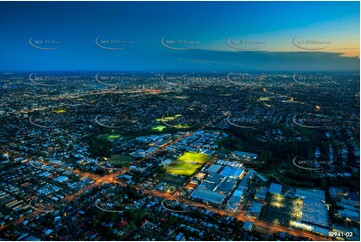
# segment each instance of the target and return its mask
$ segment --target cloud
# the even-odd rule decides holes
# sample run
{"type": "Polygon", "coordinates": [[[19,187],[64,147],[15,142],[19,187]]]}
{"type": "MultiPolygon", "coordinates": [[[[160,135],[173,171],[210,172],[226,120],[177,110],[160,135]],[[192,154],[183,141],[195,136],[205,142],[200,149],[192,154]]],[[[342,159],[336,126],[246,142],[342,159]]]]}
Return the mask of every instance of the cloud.
{"type": "Polygon", "coordinates": [[[278,52],[256,51],[225,51],[203,50],[187,50],[183,51],[176,51],[167,55],[174,60],[180,60],[184,64],[197,70],[218,71],[359,71],[360,63],[360,59],[357,57],[343,57],[341,53],[319,52],[278,52]]]}

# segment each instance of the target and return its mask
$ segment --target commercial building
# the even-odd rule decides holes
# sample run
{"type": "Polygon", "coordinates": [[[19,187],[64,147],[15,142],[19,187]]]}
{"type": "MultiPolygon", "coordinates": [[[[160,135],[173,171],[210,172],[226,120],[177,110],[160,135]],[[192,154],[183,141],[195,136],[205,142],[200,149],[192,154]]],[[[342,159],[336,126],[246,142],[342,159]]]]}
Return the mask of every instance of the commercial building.
{"type": "Polygon", "coordinates": [[[218,184],[224,180],[225,178],[226,177],[219,174],[211,174],[207,176],[206,179],[203,180],[206,182],[218,184]]]}
{"type": "Polygon", "coordinates": [[[220,165],[212,164],[210,167],[205,170],[207,172],[212,173],[216,173],[223,167],[220,165]]]}
{"type": "Polygon", "coordinates": [[[355,211],[347,209],[343,209],[345,210],[339,210],[338,213],[339,211],[339,216],[343,218],[347,218],[352,220],[357,221],[359,222],[360,220],[360,213],[359,211],[355,211]]]}
{"type": "Polygon", "coordinates": [[[243,226],[242,228],[246,231],[251,231],[253,227],[253,224],[251,222],[247,221],[246,221],[243,226]]]}
{"type": "Polygon", "coordinates": [[[55,177],[54,181],[58,182],[62,183],[60,182],[64,182],[70,179],[66,176],[60,176],[56,178],[55,177]]]}
{"type": "Polygon", "coordinates": [[[218,205],[222,204],[226,196],[225,194],[221,194],[217,192],[214,192],[209,190],[205,190],[198,188],[192,192],[190,196],[195,199],[199,199],[200,200],[218,205]]]}
{"type": "Polygon", "coordinates": [[[325,228],[315,225],[310,224],[297,220],[298,221],[294,221],[292,224],[294,227],[302,229],[316,233],[326,236],[330,236],[329,235],[330,230],[326,228],[325,228]]]}
{"type": "Polygon", "coordinates": [[[296,191],[295,196],[301,198],[310,198],[316,200],[323,201],[324,203],[325,199],[325,192],[323,190],[313,189],[301,189],[297,188],[296,191]]]}
{"type": "Polygon", "coordinates": [[[232,210],[235,210],[239,205],[241,201],[244,197],[244,191],[246,190],[245,188],[241,189],[237,188],[237,190],[235,190],[230,198],[227,203],[227,207],[232,210]]]}
{"type": "Polygon", "coordinates": [[[277,194],[279,195],[281,194],[282,186],[282,185],[275,183],[271,183],[270,187],[269,188],[269,193],[273,194],[277,194]]]}
{"type": "Polygon", "coordinates": [[[238,178],[238,179],[242,177],[244,174],[244,170],[240,168],[236,168],[228,166],[227,166],[222,170],[221,175],[233,178],[238,178]]]}
{"type": "Polygon", "coordinates": [[[317,200],[310,198],[304,198],[303,202],[302,215],[302,221],[305,222],[316,225],[324,227],[329,227],[328,211],[325,203],[319,200],[317,200]]]}
{"type": "Polygon", "coordinates": [[[262,203],[256,201],[252,201],[250,208],[249,206],[249,211],[247,212],[247,216],[253,217],[255,218],[259,218],[263,205],[262,203]]]}
{"type": "Polygon", "coordinates": [[[268,188],[267,187],[263,187],[263,188],[258,189],[256,194],[255,197],[256,199],[263,200],[265,199],[268,191],[268,188]]]}
{"type": "Polygon", "coordinates": [[[222,181],[222,182],[218,184],[214,191],[221,193],[226,194],[230,193],[236,185],[237,184],[237,180],[233,178],[227,178],[222,181]]]}

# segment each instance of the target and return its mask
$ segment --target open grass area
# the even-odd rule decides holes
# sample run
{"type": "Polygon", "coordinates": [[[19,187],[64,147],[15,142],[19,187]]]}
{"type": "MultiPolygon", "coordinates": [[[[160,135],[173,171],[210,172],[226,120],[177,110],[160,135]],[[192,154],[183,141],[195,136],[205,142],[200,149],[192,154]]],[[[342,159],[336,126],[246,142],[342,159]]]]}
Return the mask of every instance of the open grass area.
{"type": "Polygon", "coordinates": [[[122,138],[122,136],[118,134],[107,134],[103,135],[99,135],[98,138],[100,139],[104,139],[110,141],[117,139],[122,138]]]}
{"type": "Polygon", "coordinates": [[[191,127],[187,124],[178,124],[174,125],[175,128],[182,129],[189,128],[191,127]]]}
{"type": "Polygon", "coordinates": [[[65,113],[66,113],[66,110],[64,109],[61,109],[57,110],[53,111],[53,112],[58,114],[65,113]]]}
{"type": "Polygon", "coordinates": [[[113,154],[115,155],[111,155],[111,156],[107,162],[108,163],[115,167],[119,167],[118,168],[130,165],[135,159],[133,157],[129,156],[127,156],[119,154],[113,154]]]}
{"type": "Polygon", "coordinates": [[[167,173],[175,175],[179,175],[190,176],[209,159],[209,156],[205,154],[201,153],[190,152],[186,152],[175,161],[168,165],[166,168],[167,173]]]}
{"type": "Polygon", "coordinates": [[[159,131],[160,132],[164,130],[164,129],[168,127],[165,126],[163,125],[159,125],[155,127],[151,130],[159,131]]]}
{"type": "Polygon", "coordinates": [[[164,116],[161,118],[157,118],[156,121],[161,122],[173,121],[173,120],[177,119],[177,118],[182,116],[181,114],[177,114],[173,116],[164,116]]]}
{"type": "Polygon", "coordinates": [[[162,122],[168,126],[178,129],[186,129],[190,128],[190,125],[186,124],[179,123],[177,124],[172,124],[167,122],[172,121],[177,121],[178,117],[179,118],[183,116],[181,114],[177,114],[173,116],[164,116],[161,118],[157,118],[156,121],[161,122],[162,122]]]}

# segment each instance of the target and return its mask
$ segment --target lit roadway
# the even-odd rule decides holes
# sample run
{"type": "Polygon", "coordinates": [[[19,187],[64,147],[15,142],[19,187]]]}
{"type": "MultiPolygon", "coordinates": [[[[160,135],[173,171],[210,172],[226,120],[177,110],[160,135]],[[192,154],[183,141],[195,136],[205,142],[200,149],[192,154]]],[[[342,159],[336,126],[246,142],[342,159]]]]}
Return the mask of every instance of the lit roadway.
{"type": "MultiPolygon", "coordinates": [[[[263,221],[254,218],[246,217],[245,212],[234,212],[226,210],[219,209],[200,203],[193,201],[180,197],[175,193],[174,194],[159,192],[159,191],[143,189],[143,193],[152,196],[160,197],[167,200],[172,200],[181,202],[190,206],[207,209],[217,214],[224,216],[228,216],[233,217],[241,221],[249,221],[253,223],[258,226],[263,227],[269,231],[269,233],[274,233],[285,232],[294,236],[300,237],[299,236],[319,241],[330,240],[328,237],[324,237],[307,231],[298,230],[280,225],[278,225],[263,221]]],[[[116,184],[123,186],[128,185],[116,179],[116,177],[126,172],[130,167],[126,167],[122,169],[110,174],[104,176],[100,176],[90,173],[81,171],[74,169],[73,172],[82,176],[90,178],[95,182],[73,194],[69,195],[64,198],[65,201],[68,202],[76,198],[86,191],[102,185],[111,183],[116,184]]],[[[0,227],[0,231],[2,230],[11,224],[14,225],[22,223],[26,219],[44,213],[40,211],[34,211],[34,212],[5,225],[5,226],[0,227]]],[[[173,141],[169,142],[158,150],[134,163],[137,164],[141,162],[145,159],[152,156],[165,148],[170,145],[178,141],[184,137],[190,135],[189,133],[173,141]]],[[[140,186],[132,186],[138,190],[140,190],[140,186]]]]}
{"type": "Polygon", "coordinates": [[[149,195],[154,196],[161,197],[168,200],[172,200],[181,202],[187,204],[187,205],[206,209],[223,216],[228,216],[233,217],[241,221],[249,221],[253,223],[258,226],[266,228],[270,233],[274,233],[285,232],[294,236],[299,236],[311,239],[312,240],[317,240],[319,241],[330,240],[326,237],[320,236],[310,232],[306,231],[296,230],[292,228],[287,227],[270,223],[253,218],[249,217],[246,217],[245,212],[235,212],[219,209],[200,203],[176,196],[169,193],[165,193],[157,191],[151,190],[144,190],[143,192],[149,195]]]}
{"type": "MultiPolygon", "coordinates": [[[[116,177],[126,172],[130,167],[125,167],[113,173],[103,176],[96,175],[88,172],[82,171],[75,169],[71,171],[84,177],[91,178],[94,182],[88,186],[80,190],[75,193],[69,195],[64,198],[65,202],[69,202],[75,199],[86,191],[102,185],[111,183],[120,185],[124,187],[128,185],[116,179],[116,177]]],[[[36,216],[45,213],[45,211],[36,210],[29,214],[8,223],[0,227],[0,231],[7,227],[11,225],[16,225],[20,224],[25,221],[25,220],[36,216]]],[[[137,164],[148,158],[152,156],[158,152],[165,149],[168,146],[178,141],[184,137],[191,134],[185,134],[179,138],[166,144],[147,156],[132,164],[137,164]]],[[[53,167],[59,167],[59,164],[54,164],[53,167]]],[[[70,170],[66,167],[62,167],[64,170],[70,170]]],[[[6,153],[10,153],[7,150],[6,153]]],[[[6,151],[1,151],[4,153],[6,151]]]]}

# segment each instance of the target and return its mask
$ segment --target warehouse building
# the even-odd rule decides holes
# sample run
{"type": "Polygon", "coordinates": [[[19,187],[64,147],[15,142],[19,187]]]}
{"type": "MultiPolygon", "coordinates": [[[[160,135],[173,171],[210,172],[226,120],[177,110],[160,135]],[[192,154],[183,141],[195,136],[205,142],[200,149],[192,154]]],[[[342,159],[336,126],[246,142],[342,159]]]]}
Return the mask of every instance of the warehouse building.
{"type": "Polygon", "coordinates": [[[235,168],[230,166],[226,166],[221,173],[221,175],[233,178],[237,178],[238,179],[242,178],[244,174],[244,170],[240,168],[235,168]]]}
{"type": "Polygon", "coordinates": [[[206,172],[211,173],[216,173],[223,167],[220,165],[212,164],[210,167],[205,170],[206,172]]]}
{"type": "Polygon", "coordinates": [[[258,219],[260,215],[261,211],[263,207],[263,204],[259,202],[255,201],[252,201],[250,208],[249,206],[249,211],[247,212],[247,216],[253,217],[258,219]]]}
{"type": "Polygon", "coordinates": [[[275,183],[271,183],[269,190],[269,193],[273,194],[277,194],[280,195],[280,193],[281,195],[282,185],[275,183]]]}
{"type": "Polygon", "coordinates": [[[324,202],[310,198],[304,198],[303,202],[302,215],[302,221],[305,222],[316,225],[324,227],[329,227],[329,223],[328,212],[326,204],[324,202]]]}
{"type": "Polygon", "coordinates": [[[198,199],[203,201],[206,202],[212,203],[217,205],[221,205],[223,202],[226,196],[225,194],[221,194],[217,192],[214,192],[209,190],[205,190],[198,188],[191,193],[191,197],[194,199],[198,199]]]}
{"type": "Polygon", "coordinates": [[[296,191],[295,196],[301,198],[310,198],[316,200],[323,201],[324,203],[325,199],[325,192],[323,190],[313,189],[301,189],[297,188],[296,191]]]}

